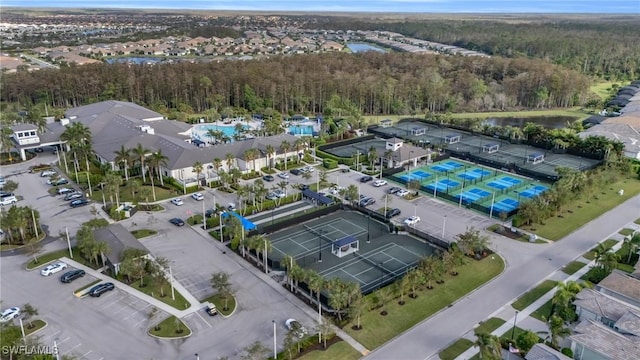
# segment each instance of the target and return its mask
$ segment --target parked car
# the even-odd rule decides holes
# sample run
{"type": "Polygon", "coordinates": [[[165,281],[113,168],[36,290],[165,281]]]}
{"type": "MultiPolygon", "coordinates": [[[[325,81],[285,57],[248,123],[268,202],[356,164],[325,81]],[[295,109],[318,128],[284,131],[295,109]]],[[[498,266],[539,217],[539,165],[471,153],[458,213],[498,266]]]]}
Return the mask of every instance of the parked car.
{"type": "Polygon", "coordinates": [[[274,191],[273,193],[274,193],[276,197],[281,198],[287,197],[286,196],[285,192],[279,189],[275,190],[274,191]]]}
{"type": "Polygon", "coordinates": [[[184,204],[183,200],[180,198],[175,198],[171,200],[171,203],[177,206],[180,206],[184,204]]]}
{"type": "Polygon", "coordinates": [[[273,192],[271,192],[267,194],[265,198],[269,200],[275,200],[277,197],[275,193],[273,192]]]}
{"type": "Polygon", "coordinates": [[[69,188],[60,188],[57,190],[57,194],[60,195],[76,192],[76,190],[69,188]]]}
{"type": "Polygon", "coordinates": [[[342,168],[340,171],[343,173],[349,173],[350,171],[350,169],[348,168],[342,168]]]}
{"type": "Polygon", "coordinates": [[[43,150],[40,146],[39,148],[35,148],[34,151],[37,153],[42,153],[44,152],[44,148],[43,150]]]}
{"type": "Polygon", "coordinates": [[[236,211],[237,209],[236,210],[236,205],[233,203],[229,203],[227,207],[227,210],[232,211],[236,211]]]}
{"type": "Polygon", "coordinates": [[[263,180],[268,182],[272,182],[276,179],[271,175],[266,175],[262,177],[263,180]]]}
{"type": "Polygon", "coordinates": [[[202,193],[196,192],[198,193],[193,193],[191,196],[194,200],[199,201],[203,201],[204,199],[204,195],[202,193]]]}
{"type": "Polygon", "coordinates": [[[85,275],[85,271],[80,269],[76,269],[78,270],[72,270],[65,273],[61,276],[60,281],[63,283],[70,283],[75,280],[85,275]]]}
{"type": "Polygon", "coordinates": [[[299,189],[303,191],[306,190],[310,189],[310,186],[305,184],[299,184],[299,189]]]}
{"type": "Polygon", "coordinates": [[[69,193],[64,197],[64,201],[69,201],[82,198],[83,196],[84,195],[78,192],[72,192],[74,193],[69,193]]]}
{"type": "Polygon", "coordinates": [[[168,221],[171,223],[176,226],[178,226],[180,227],[185,225],[185,223],[182,219],[178,218],[172,218],[168,221]]]}
{"type": "Polygon", "coordinates": [[[372,184],[374,187],[379,187],[383,186],[387,184],[387,181],[379,179],[379,180],[374,181],[372,184]]]}
{"type": "Polygon", "coordinates": [[[289,174],[285,172],[281,172],[278,174],[278,178],[279,177],[283,179],[287,179],[289,178],[289,174]]]}
{"type": "Polygon", "coordinates": [[[60,178],[56,179],[51,179],[47,180],[47,184],[54,186],[65,185],[69,183],[69,182],[67,179],[63,178],[60,178]]]}
{"type": "Polygon", "coordinates": [[[335,186],[331,188],[329,192],[330,194],[335,196],[339,195],[342,190],[344,190],[344,188],[339,186],[335,186]]]}
{"type": "Polygon", "coordinates": [[[4,310],[0,316],[0,322],[4,323],[10,321],[19,316],[21,312],[19,307],[12,307],[5,310],[4,310]]]}
{"type": "Polygon", "coordinates": [[[299,169],[291,169],[290,172],[291,174],[296,175],[301,175],[302,173],[303,172],[299,169]]]}
{"type": "Polygon", "coordinates": [[[404,220],[404,224],[405,224],[409,226],[414,226],[418,223],[420,222],[420,217],[416,216],[412,216],[404,220]]]}
{"type": "Polygon", "coordinates": [[[66,263],[62,262],[57,262],[47,266],[41,270],[41,275],[44,276],[49,276],[63,270],[67,268],[68,266],[66,263]]]}
{"type": "Polygon", "coordinates": [[[0,198],[0,206],[10,205],[14,204],[18,201],[16,197],[12,195],[10,196],[8,196],[0,198]]]}
{"type": "Polygon", "coordinates": [[[361,200],[360,201],[360,205],[361,207],[365,207],[373,204],[376,202],[375,199],[368,197],[361,200]]]}
{"type": "Polygon", "coordinates": [[[207,303],[205,306],[205,312],[210,316],[214,316],[218,314],[215,304],[211,303],[207,303]]]}
{"type": "Polygon", "coordinates": [[[388,210],[385,216],[387,218],[392,218],[401,214],[401,210],[397,208],[393,208],[393,209],[388,210]]]}
{"type": "Polygon", "coordinates": [[[306,166],[302,168],[302,171],[307,172],[313,172],[316,170],[312,167],[310,166],[306,166]]]}
{"type": "Polygon", "coordinates": [[[82,198],[80,199],[78,199],[71,201],[70,206],[73,208],[80,207],[88,204],[90,202],[86,199],[82,198]]]}
{"type": "Polygon", "coordinates": [[[285,326],[287,330],[291,331],[299,338],[303,338],[307,333],[307,332],[303,325],[294,319],[289,319],[285,321],[285,326]]]}
{"type": "Polygon", "coordinates": [[[218,210],[214,208],[210,208],[205,211],[205,216],[206,218],[210,218],[217,214],[218,212],[218,210]]]}
{"type": "Polygon", "coordinates": [[[41,172],[40,176],[43,177],[49,177],[53,176],[57,174],[56,171],[50,170],[45,170],[41,172]]]}
{"type": "Polygon", "coordinates": [[[110,282],[106,283],[99,284],[91,288],[88,294],[93,297],[100,297],[104,292],[111,291],[115,288],[114,284],[110,282]]]}
{"type": "Polygon", "coordinates": [[[402,190],[402,188],[398,187],[392,187],[387,190],[387,193],[391,194],[395,194],[402,190]]]}
{"type": "Polygon", "coordinates": [[[407,196],[410,192],[409,191],[405,189],[402,189],[397,192],[396,191],[396,195],[400,196],[401,197],[407,196]]]}
{"type": "Polygon", "coordinates": [[[361,177],[359,181],[362,183],[365,183],[370,181],[374,179],[373,178],[372,176],[364,176],[362,177],[361,177]]]}

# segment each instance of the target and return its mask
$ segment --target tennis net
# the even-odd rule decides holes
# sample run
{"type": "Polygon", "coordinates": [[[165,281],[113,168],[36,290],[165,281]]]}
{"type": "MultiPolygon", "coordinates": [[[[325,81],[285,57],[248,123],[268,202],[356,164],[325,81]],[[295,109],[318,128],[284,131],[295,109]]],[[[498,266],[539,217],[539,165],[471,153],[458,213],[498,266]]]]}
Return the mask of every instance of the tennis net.
{"type": "Polygon", "coordinates": [[[304,228],[308,231],[312,233],[320,238],[330,245],[334,244],[333,243],[333,240],[327,237],[323,234],[323,230],[321,230],[315,229],[305,224],[303,224],[304,228]]]}

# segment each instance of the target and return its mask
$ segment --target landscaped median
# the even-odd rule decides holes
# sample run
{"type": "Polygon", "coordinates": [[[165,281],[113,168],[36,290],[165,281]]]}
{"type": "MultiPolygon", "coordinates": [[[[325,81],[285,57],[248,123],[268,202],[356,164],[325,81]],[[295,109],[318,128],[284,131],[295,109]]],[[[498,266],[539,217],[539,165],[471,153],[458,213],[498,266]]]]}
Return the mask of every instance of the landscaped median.
{"type": "Polygon", "coordinates": [[[181,338],[185,338],[191,336],[192,332],[190,328],[180,319],[174,316],[170,316],[148,330],[149,335],[160,338],[172,339],[181,338]]]}
{"type": "Polygon", "coordinates": [[[90,289],[102,281],[101,279],[98,279],[74,291],[74,295],[81,298],[82,297],[86,296],[90,289]]]}
{"type": "Polygon", "coordinates": [[[230,317],[235,312],[237,305],[236,298],[232,295],[225,301],[224,297],[218,294],[215,294],[201,301],[204,303],[209,302],[214,304],[219,314],[224,317],[230,317]]]}
{"type": "MultiPolygon", "coordinates": [[[[425,319],[448,306],[500,274],[504,268],[504,260],[499,256],[494,254],[478,261],[470,261],[458,270],[458,276],[447,276],[444,284],[436,286],[431,290],[426,289],[418,292],[416,298],[406,297],[406,301],[403,306],[396,301],[389,302],[386,307],[388,316],[381,315],[378,308],[364,313],[359,321],[363,329],[355,330],[355,321],[343,327],[345,331],[368,349],[375,349],[425,319]]],[[[368,297],[377,296],[374,292],[368,297]]]]}
{"type": "Polygon", "coordinates": [[[27,321],[26,325],[24,327],[25,335],[27,336],[36,332],[46,327],[47,323],[43,320],[39,319],[36,319],[31,321],[27,321]]]}
{"type": "Polygon", "coordinates": [[[537,300],[542,296],[550,291],[557,286],[558,282],[550,280],[546,280],[531,290],[527,292],[517,299],[511,306],[515,309],[521,311],[526,308],[537,300]]]}

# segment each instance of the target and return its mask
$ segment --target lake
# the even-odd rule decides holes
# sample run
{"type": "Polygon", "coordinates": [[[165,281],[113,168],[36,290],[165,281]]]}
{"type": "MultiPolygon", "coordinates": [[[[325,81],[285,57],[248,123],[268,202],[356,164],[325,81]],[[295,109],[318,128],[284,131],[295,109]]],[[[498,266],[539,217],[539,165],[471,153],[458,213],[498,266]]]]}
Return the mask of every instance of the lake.
{"type": "Polygon", "coordinates": [[[364,52],[369,51],[383,52],[387,52],[388,51],[384,49],[367,43],[347,43],[347,47],[354,53],[364,52]]]}
{"type": "Polygon", "coordinates": [[[569,116],[533,116],[531,117],[510,117],[488,118],[483,121],[483,124],[486,124],[494,126],[512,126],[522,128],[529,122],[532,122],[541,125],[546,128],[561,128],[566,127],[568,123],[574,122],[577,118],[569,116]]]}
{"type": "Polygon", "coordinates": [[[108,64],[112,64],[116,62],[121,63],[131,63],[139,65],[142,64],[155,64],[163,61],[165,59],[154,57],[123,57],[119,58],[108,58],[105,60],[108,64]]]}

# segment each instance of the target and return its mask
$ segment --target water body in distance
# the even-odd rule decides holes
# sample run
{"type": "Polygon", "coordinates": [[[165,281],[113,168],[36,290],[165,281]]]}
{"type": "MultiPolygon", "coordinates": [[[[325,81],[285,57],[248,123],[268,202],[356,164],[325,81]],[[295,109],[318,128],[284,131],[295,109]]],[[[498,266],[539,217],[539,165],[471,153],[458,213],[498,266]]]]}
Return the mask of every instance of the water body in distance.
{"type": "Polygon", "coordinates": [[[364,52],[369,51],[383,52],[387,52],[387,50],[381,48],[370,44],[364,43],[347,43],[347,47],[354,53],[364,52]]]}

